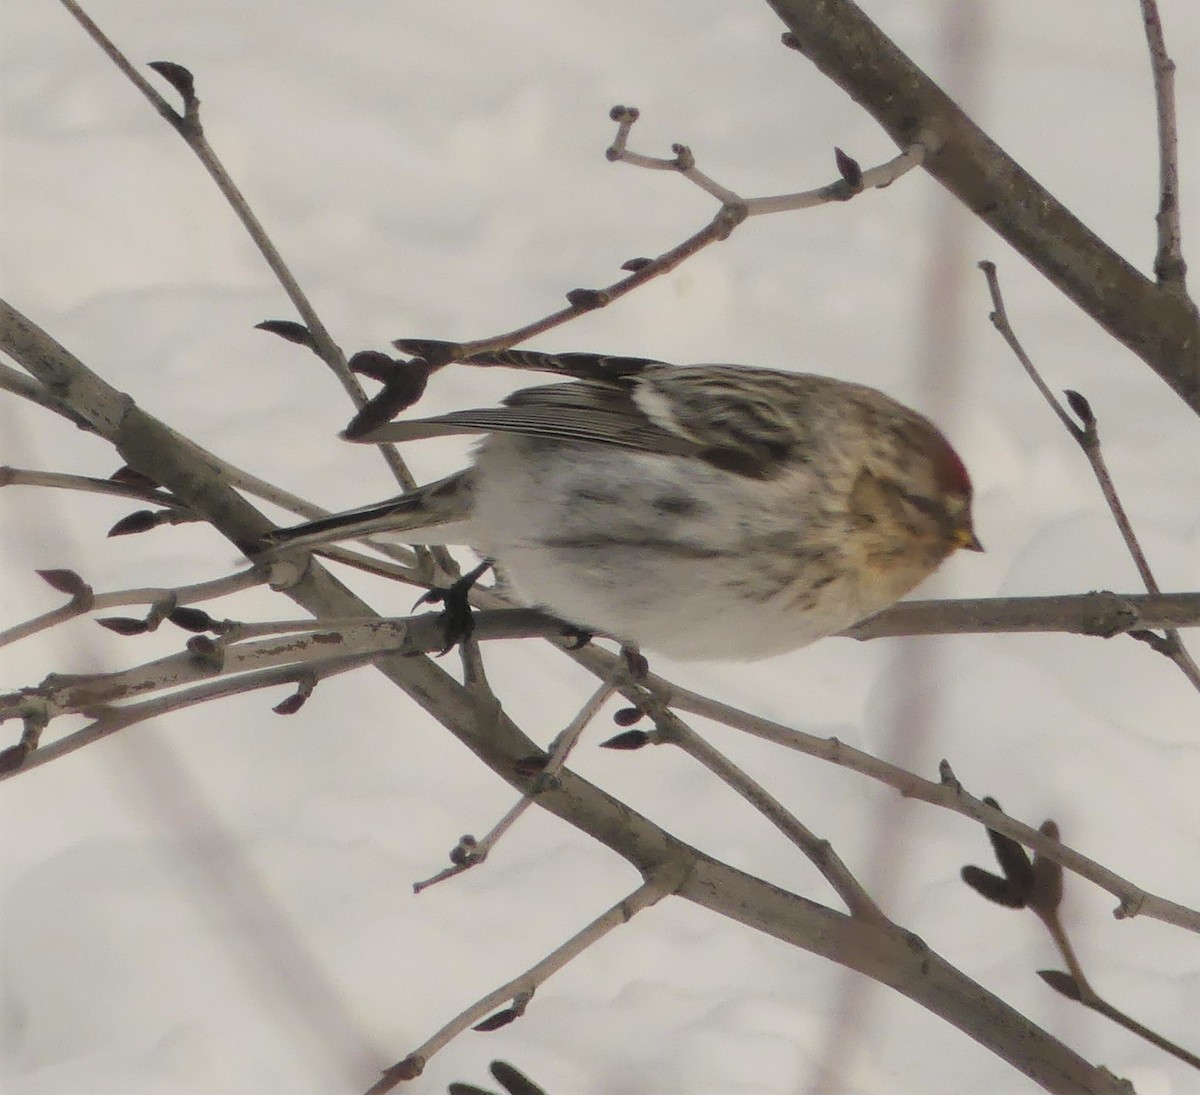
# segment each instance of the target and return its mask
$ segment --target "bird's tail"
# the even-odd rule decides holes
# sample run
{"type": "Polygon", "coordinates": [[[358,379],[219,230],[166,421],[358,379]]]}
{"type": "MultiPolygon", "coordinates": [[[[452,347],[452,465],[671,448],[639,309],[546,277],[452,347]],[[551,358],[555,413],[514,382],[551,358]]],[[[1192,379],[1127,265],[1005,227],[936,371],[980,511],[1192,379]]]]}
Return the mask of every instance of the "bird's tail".
{"type": "Polygon", "coordinates": [[[396,534],[395,539],[410,543],[432,543],[463,542],[456,537],[447,538],[441,530],[444,526],[462,523],[471,516],[471,484],[469,472],[463,471],[412,492],[366,507],[347,511],[267,533],[263,538],[266,553],[273,557],[283,554],[288,549],[308,547],[382,533],[394,534],[434,530],[431,535],[414,535],[412,541],[396,534]]]}

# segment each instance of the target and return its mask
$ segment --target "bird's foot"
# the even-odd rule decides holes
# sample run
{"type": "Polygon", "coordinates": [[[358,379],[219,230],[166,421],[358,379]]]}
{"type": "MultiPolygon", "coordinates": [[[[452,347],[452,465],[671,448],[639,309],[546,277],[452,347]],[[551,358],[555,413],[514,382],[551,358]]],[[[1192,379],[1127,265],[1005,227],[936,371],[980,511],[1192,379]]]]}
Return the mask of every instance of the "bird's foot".
{"type": "Polygon", "coordinates": [[[590,630],[570,625],[566,625],[563,630],[563,637],[568,640],[567,650],[572,651],[580,650],[591,642],[595,633],[590,630]]]}
{"type": "Polygon", "coordinates": [[[649,662],[636,645],[622,643],[620,653],[624,661],[630,677],[634,682],[640,683],[645,681],[649,674],[649,662]]]}
{"type": "Polygon", "coordinates": [[[469,599],[470,590],[478,580],[492,565],[491,560],[486,560],[448,586],[430,589],[417,600],[414,607],[424,604],[442,604],[443,608],[439,616],[445,645],[437,652],[439,657],[445,655],[456,645],[469,639],[474,629],[474,621],[469,599]]]}

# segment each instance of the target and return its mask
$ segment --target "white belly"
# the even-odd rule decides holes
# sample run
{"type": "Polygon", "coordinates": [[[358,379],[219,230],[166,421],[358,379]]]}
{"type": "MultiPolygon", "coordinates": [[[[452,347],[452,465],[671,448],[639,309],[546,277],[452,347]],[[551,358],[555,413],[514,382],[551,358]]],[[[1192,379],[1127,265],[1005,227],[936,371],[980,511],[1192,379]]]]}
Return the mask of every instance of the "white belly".
{"type": "MultiPolygon", "coordinates": [[[[803,484],[780,485],[745,479],[693,460],[585,444],[573,445],[495,434],[482,444],[476,462],[476,511],[471,522],[478,548],[498,561],[522,598],[578,625],[680,659],[754,659],[793,649],[844,627],[879,608],[839,578],[836,544],[814,555],[798,516],[803,484]]],[[[840,521],[841,514],[819,517],[821,525],[840,521]]]]}

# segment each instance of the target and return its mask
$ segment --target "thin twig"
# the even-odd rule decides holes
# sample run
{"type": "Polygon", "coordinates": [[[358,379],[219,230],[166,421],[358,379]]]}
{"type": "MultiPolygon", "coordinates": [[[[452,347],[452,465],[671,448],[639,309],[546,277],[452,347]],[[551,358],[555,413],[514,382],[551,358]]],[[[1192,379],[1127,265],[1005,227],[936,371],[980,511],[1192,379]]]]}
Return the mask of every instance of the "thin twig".
{"type": "Polygon", "coordinates": [[[1094,993],[1089,996],[1081,999],[1081,1003],[1170,1055],[1200,1071],[1200,1057],[1134,1019],[1094,993]]]}
{"type": "Polygon", "coordinates": [[[1175,92],[1175,65],[1167,53],[1157,0],[1140,0],[1142,14],[1153,73],[1159,157],[1160,199],[1156,220],[1158,242],[1154,266],[1154,271],[1159,284],[1186,295],[1186,263],[1183,256],[1181,234],[1181,216],[1178,167],[1178,137],[1175,92]]]}
{"type": "Polygon", "coordinates": [[[364,1095],[382,1095],[402,1082],[419,1076],[432,1056],[460,1034],[490,1016],[506,1003],[513,1002],[510,1018],[516,1018],[523,1012],[534,992],[555,973],[618,927],[626,923],[637,913],[655,903],[674,889],[679,880],[666,875],[650,879],[524,973],[488,994],[463,1011],[400,1061],[386,1070],[364,1095]]]}
{"type": "Polygon", "coordinates": [[[171,495],[157,488],[107,479],[62,473],[39,471],[0,465],[0,486],[29,486],[73,490],[88,493],[97,493],[132,499],[163,506],[178,505],[178,501],[171,495]]]}
{"type": "Polygon", "coordinates": [[[652,676],[645,684],[663,701],[675,709],[689,712],[853,771],[898,790],[902,795],[956,812],[1007,835],[1116,896],[1121,903],[1113,913],[1118,919],[1142,914],[1200,934],[1200,912],[1146,892],[1100,864],[971,796],[951,777],[934,783],[833,738],[821,738],[749,713],[652,676]]]}
{"type": "Polygon", "coordinates": [[[623,161],[642,168],[676,171],[722,203],[720,208],[708,225],[655,259],[633,260],[625,265],[632,273],[602,289],[574,289],[567,294],[569,306],[519,328],[490,337],[459,344],[460,359],[506,349],[561,325],[586,312],[602,308],[649,281],[672,270],[709,245],[727,239],[737,226],[750,216],[810,208],[834,202],[845,201],[866,189],[885,187],[924,161],[925,147],[915,143],[889,162],[864,171],[848,157],[841,156],[838,164],[845,164],[842,179],[813,190],[785,195],[745,199],[696,170],[693,154],[684,145],[675,145],[673,159],[660,159],[631,152],[626,148],[628,134],[639,113],[633,108],[617,106],[609,114],[618,125],[618,134],[605,154],[610,161],[623,161]]]}
{"type": "MultiPolygon", "coordinates": [[[[331,336],[258,219],[207,141],[199,117],[199,100],[193,95],[185,96],[185,110],[182,114],[175,110],[135,68],[74,0],[60,0],[93,40],[147,99],[158,113],[174,128],[197,156],[228,202],[304,322],[322,359],[331,369],[358,409],[368,401],[356,376],[349,370],[345,356],[331,336]]],[[[396,479],[405,490],[415,489],[416,483],[395,446],[381,444],[380,451],[396,479]]]]}
{"type": "Polygon", "coordinates": [[[621,669],[615,669],[613,675],[602,684],[550,746],[546,760],[538,772],[531,790],[517,801],[480,841],[469,835],[462,837],[451,854],[452,865],[427,879],[414,883],[413,890],[417,895],[434,885],[465,872],[485,861],[497,842],[535,801],[537,796],[554,778],[564,765],[567,758],[583,731],[617,689],[615,681],[621,669]]]}
{"type": "Polygon", "coordinates": [[[66,409],[65,405],[52,391],[39,381],[24,374],[0,362],[0,390],[8,391],[55,413],[69,417],[74,422],[79,423],[78,417],[66,409]]]}
{"type": "MultiPolygon", "coordinates": [[[[1083,423],[1078,425],[1045,383],[1036,367],[1023,349],[1008,318],[994,263],[983,261],[979,265],[986,278],[993,304],[990,318],[994,326],[1008,344],[1043,397],[1085,454],[1124,542],[1149,593],[1158,595],[1161,591],[1115,487],[1102,453],[1095,416],[1086,400],[1077,393],[1067,392],[1068,397],[1083,423]]],[[[1172,660],[1196,690],[1200,692],[1200,668],[1184,646],[1177,630],[1167,627],[1164,642],[1152,646],[1172,660]]]]}
{"type": "Polygon", "coordinates": [[[1144,594],[1120,594],[1108,591],[1040,597],[988,598],[955,600],[904,601],[843,631],[841,635],[861,640],[907,635],[974,634],[1068,633],[1108,639],[1141,627],[1200,627],[1200,593],[1144,594]]]}
{"type": "Polygon", "coordinates": [[[888,919],[833,849],[829,841],[818,837],[756,781],[706,741],[689,726],[666,708],[650,711],[658,731],[657,739],[677,746],[705,766],[747,801],[804,853],[843,901],[852,916],[887,924],[888,919]]]}
{"type": "Polygon", "coordinates": [[[36,768],[67,755],[130,726],[182,709],[226,697],[305,680],[316,674],[323,679],[358,668],[373,661],[378,655],[373,652],[326,660],[317,672],[308,666],[287,665],[220,679],[139,703],[98,709],[91,723],[46,745],[40,745],[31,751],[25,750],[19,760],[5,756],[0,765],[0,781],[36,768]]]}
{"type": "Polygon", "coordinates": [[[0,633],[0,647],[86,613],[131,605],[148,604],[152,605],[167,604],[172,608],[218,598],[262,584],[266,575],[253,571],[241,571],[221,578],[174,588],[148,587],[95,594],[88,588],[86,597],[76,595],[63,607],[6,630],[0,633]]]}

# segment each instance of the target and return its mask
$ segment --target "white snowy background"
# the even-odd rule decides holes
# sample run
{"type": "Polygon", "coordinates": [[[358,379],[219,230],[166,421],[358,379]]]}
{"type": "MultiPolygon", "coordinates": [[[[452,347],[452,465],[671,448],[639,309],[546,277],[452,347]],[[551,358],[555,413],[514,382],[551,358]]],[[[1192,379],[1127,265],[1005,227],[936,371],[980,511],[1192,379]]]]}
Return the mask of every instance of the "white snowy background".
{"type": "MultiPolygon", "coordinates": [[[[460,832],[486,830],[513,793],[391,686],[367,670],[323,684],[295,718],[277,718],[265,693],[143,724],[0,788],[0,1086],[7,1095],[150,1095],[356,1092],[470,1001],[525,968],[637,884],[629,866],[552,817],[528,814],[484,867],[414,898],[411,883],[436,871],[460,832]]],[[[867,114],[778,39],[781,26],[764,3],[532,0],[480,3],[91,0],[89,12],[137,64],[172,59],[195,72],[207,133],[344,348],[383,348],[398,335],[479,338],[551,311],[570,287],[607,284],[627,257],[663,251],[711,217],[712,201],[677,177],[605,163],[614,102],[642,109],[632,147],[660,156],[683,140],[708,174],[748,196],[828,183],[835,144],[871,165],[896,151],[867,114]]],[[[991,329],[979,258],[998,262],[1013,320],[1052,387],[1081,389],[1096,408],[1110,466],[1164,589],[1200,589],[1200,422],[1163,383],[919,173],[847,204],[752,221],[673,275],[533,345],[792,368],[871,383],[939,418],[972,469],[984,555],[957,556],[923,593],[977,596],[1139,588],[1085,462],[991,329]]],[[[197,161],[55,2],[5,0],[0,46],[3,97],[0,290],[141,406],[231,461],[334,509],[395,492],[380,458],[336,439],[351,410],[315,357],[251,327],[264,318],[293,318],[286,300],[197,161]]],[[[1200,700],[1170,663],[1130,640],[1000,636],[855,643],[837,638],[767,663],[654,667],[725,700],[933,774],[944,756],[967,785],[1033,825],[1053,815],[1069,843],[1154,892],[1200,905],[1200,700]]],[[[427,1095],[506,1057],[556,1095],[1024,1093],[1032,1085],[955,1030],[885,989],[675,900],[640,915],[549,982],[520,1023],[455,1041],[408,1090],[427,1095]]],[[[1142,271],[1152,263],[1157,169],[1149,67],[1136,0],[866,1],[866,10],[1034,175],[1142,271]]],[[[962,863],[991,864],[982,830],[848,773],[714,728],[703,729],[833,844],[899,923],[1053,1033],[1151,1095],[1200,1091],[1197,1073],[1048,991],[1033,971],[1062,965],[1033,917],[986,905],[957,881],[962,863]]],[[[105,529],[136,505],[14,486],[0,492],[0,621],[8,625],[60,603],[33,568],[74,567],[98,590],[197,582],[229,571],[236,553],[212,531],[182,527],[106,541],[105,529]]],[[[786,887],[836,905],[826,883],[772,828],[686,758],[664,748],[630,755],[597,750],[602,727],[579,750],[572,766],[687,840],[786,887]]],[[[1099,992],[1194,1051],[1200,1041],[1200,951],[1193,936],[1152,921],[1114,922],[1110,896],[1072,877],[1063,913],[1099,992]]],[[[488,666],[514,718],[544,742],[570,718],[593,683],[541,643],[488,647],[488,666]]],[[[2,652],[0,688],[36,683],[46,672],[106,670],[180,647],[182,632],[121,640],[82,620],[2,652]]],[[[116,469],[109,447],[13,397],[0,397],[0,463],[92,474],[116,469]]],[[[1161,0],[1182,111],[1185,241],[1200,272],[1200,11],[1193,0],[1161,0]]],[[[529,378],[458,369],[437,376],[424,410],[488,403],[529,378]]],[[[406,452],[421,479],[458,467],[465,447],[447,440],[406,452]]],[[[246,619],[295,614],[284,599],[264,593],[206,607],[246,619]]],[[[356,581],[385,612],[406,612],[412,591],[356,581]]]]}

